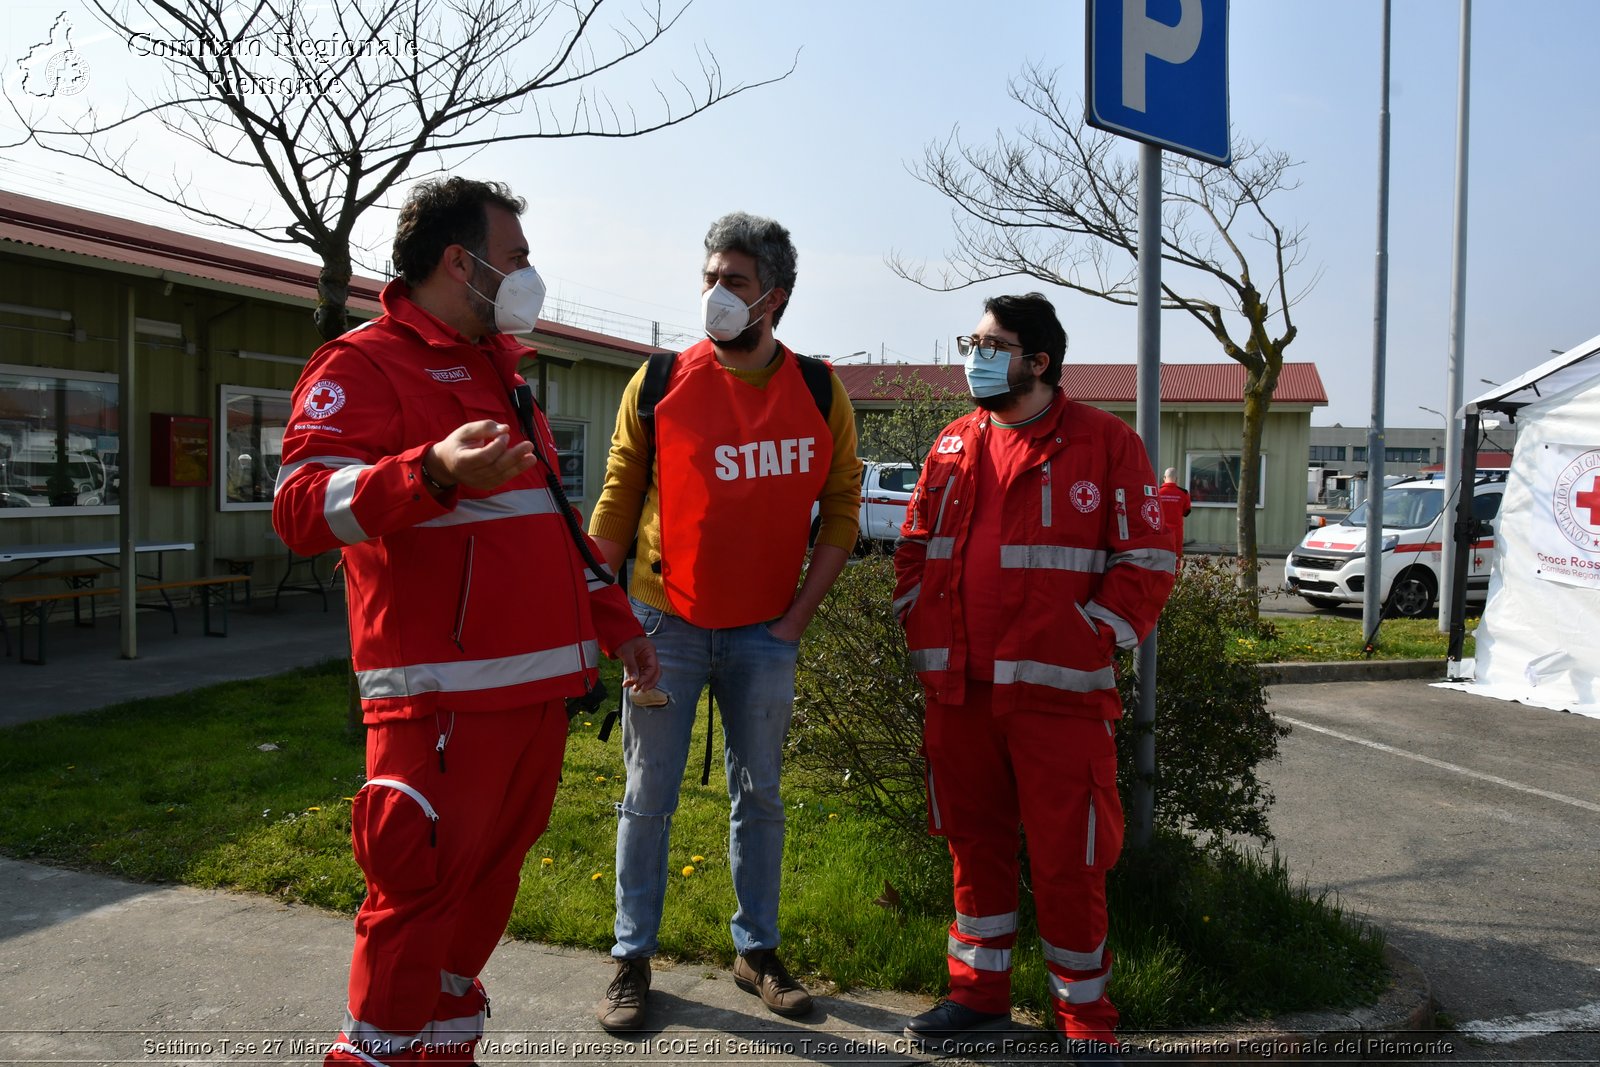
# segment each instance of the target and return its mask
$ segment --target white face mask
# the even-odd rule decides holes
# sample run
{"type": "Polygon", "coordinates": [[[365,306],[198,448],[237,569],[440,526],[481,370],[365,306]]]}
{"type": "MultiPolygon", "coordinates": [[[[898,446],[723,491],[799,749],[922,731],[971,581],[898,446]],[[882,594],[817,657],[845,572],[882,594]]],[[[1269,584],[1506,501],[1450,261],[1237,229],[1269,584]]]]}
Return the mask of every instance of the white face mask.
{"type": "MultiPolygon", "coordinates": [[[[471,257],[490,270],[501,275],[502,280],[494,300],[496,327],[502,333],[525,333],[534,329],[546,296],[546,286],[536,269],[530,265],[507,274],[497,269],[469,251],[471,257]]],[[[468,283],[468,287],[482,299],[490,299],[468,283]]]]}
{"type": "MultiPolygon", "coordinates": [[[[705,291],[702,298],[703,327],[708,336],[717,341],[728,341],[737,337],[752,324],[748,311],[752,305],[747,305],[719,281],[711,288],[705,291]]],[[[755,301],[760,302],[773,290],[769,289],[755,301]]],[[[755,321],[766,315],[765,310],[755,321]]]]}

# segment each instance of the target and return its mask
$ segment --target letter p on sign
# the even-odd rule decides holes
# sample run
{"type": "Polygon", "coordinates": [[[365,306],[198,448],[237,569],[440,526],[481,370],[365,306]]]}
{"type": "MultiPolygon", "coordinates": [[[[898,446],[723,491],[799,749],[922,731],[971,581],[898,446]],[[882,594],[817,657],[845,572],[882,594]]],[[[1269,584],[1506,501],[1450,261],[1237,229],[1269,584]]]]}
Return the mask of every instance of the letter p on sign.
{"type": "Polygon", "coordinates": [[[1227,75],[1227,0],[1088,0],[1086,118],[1091,125],[1221,165],[1231,163],[1227,75]]]}

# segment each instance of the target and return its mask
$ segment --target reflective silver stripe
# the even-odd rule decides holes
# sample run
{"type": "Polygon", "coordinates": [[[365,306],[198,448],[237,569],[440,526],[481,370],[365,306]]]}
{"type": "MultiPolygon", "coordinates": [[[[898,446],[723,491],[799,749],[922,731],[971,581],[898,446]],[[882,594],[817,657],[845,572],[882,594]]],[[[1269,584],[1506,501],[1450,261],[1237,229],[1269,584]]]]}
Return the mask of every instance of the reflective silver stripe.
{"type": "Polygon", "coordinates": [[[1102,967],[1104,949],[1107,943],[1104,939],[1094,950],[1087,952],[1078,952],[1056,946],[1041,937],[1042,950],[1046,960],[1070,970],[1081,971],[1095,971],[1102,967]]]}
{"type": "Polygon", "coordinates": [[[1110,626],[1116,637],[1117,646],[1130,649],[1138,643],[1137,635],[1128,622],[1096,602],[1091,600],[1083,609],[1086,615],[1092,619],[1110,626]]]}
{"type": "Polygon", "coordinates": [[[987,948],[968,944],[957,939],[952,935],[947,938],[947,949],[949,956],[960,961],[975,970],[995,972],[1005,972],[1011,969],[1011,949],[987,948]]]}
{"type": "Polygon", "coordinates": [[[319,456],[306,458],[281,467],[275,482],[275,492],[280,491],[292,475],[304,466],[315,464],[331,469],[336,469],[356,465],[363,465],[365,461],[357,458],[340,456],[319,456]]]}
{"type": "Polygon", "coordinates": [[[363,699],[380,699],[411,696],[426,692],[466,692],[498,688],[575,674],[598,660],[599,650],[596,640],[507,657],[371,669],[357,672],[360,694],[363,699]]]}
{"type": "Polygon", "coordinates": [[[332,473],[325,484],[323,514],[333,534],[346,544],[356,544],[365,541],[368,536],[353,515],[352,504],[359,478],[363,472],[373,468],[369,465],[355,465],[342,468],[332,473]]]}
{"type": "Polygon", "coordinates": [[[335,1042],[330,1046],[330,1051],[340,1052],[355,1056],[363,1062],[378,1067],[388,1067],[383,1062],[372,1057],[348,1042],[335,1042]]]}
{"type": "Polygon", "coordinates": [[[916,601],[920,593],[920,583],[914,586],[903,596],[893,601],[892,610],[895,615],[900,616],[909,611],[916,601]]]}
{"type": "Polygon", "coordinates": [[[969,916],[957,912],[955,921],[958,932],[969,937],[980,938],[991,938],[1015,933],[1017,928],[1017,911],[1009,913],[985,916],[969,916]]]}
{"type": "Polygon", "coordinates": [[[1058,1000],[1066,1004],[1084,1004],[1098,1000],[1104,995],[1112,970],[1108,968],[1105,974],[1096,977],[1073,980],[1067,980],[1049,971],[1050,992],[1058,1000]]]}
{"type": "Polygon", "coordinates": [[[1154,549],[1138,549],[1113,554],[1107,562],[1108,567],[1126,563],[1160,573],[1175,573],[1177,556],[1173,551],[1154,549]]]}
{"type": "Polygon", "coordinates": [[[1128,521],[1126,511],[1127,506],[1125,489],[1119,487],[1115,492],[1118,531],[1120,540],[1127,541],[1129,537],[1128,521]]]}
{"type": "Polygon", "coordinates": [[[475,1041],[483,1035],[485,1013],[481,1010],[471,1015],[445,1020],[435,1020],[429,1024],[427,1031],[429,1042],[436,1045],[455,1046],[465,1045],[475,1041]]]}
{"type": "Polygon", "coordinates": [[[909,665],[914,672],[941,670],[948,668],[949,648],[931,648],[910,651],[908,657],[909,665]]]}
{"type": "Polygon", "coordinates": [[[1049,569],[1098,574],[1105,570],[1107,563],[1107,554],[1102,550],[1046,545],[1001,545],[1001,568],[1006,569],[1049,569]]]}
{"type": "Polygon", "coordinates": [[[472,991],[474,978],[456,974],[440,969],[441,980],[440,993],[460,997],[468,995],[472,991]]]}
{"type": "Polygon", "coordinates": [[[1090,692],[1116,687],[1115,671],[1110,666],[1094,671],[1083,671],[1036,661],[997,661],[994,665],[994,683],[998,685],[1022,682],[1046,686],[1070,692],[1090,692]]]}
{"type": "Polygon", "coordinates": [[[532,515],[555,514],[558,510],[549,489],[535,488],[509,491],[484,498],[459,499],[452,511],[417,524],[421,527],[445,527],[532,515]]]}
{"type": "Polygon", "coordinates": [[[1042,467],[1041,527],[1050,527],[1052,523],[1051,476],[1051,461],[1047,460],[1042,467]]]}
{"type": "Polygon", "coordinates": [[[342,1035],[347,1041],[343,1043],[346,1050],[354,1052],[368,1062],[378,1063],[380,1067],[384,1067],[381,1061],[371,1057],[387,1057],[394,1054],[414,1050],[426,1037],[427,1029],[414,1033],[398,1033],[388,1032],[356,1019],[347,1010],[342,1035]]]}
{"type": "MultiPolygon", "coordinates": [[[[615,583],[594,576],[593,572],[585,565],[585,573],[587,577],[587,588],[591,593],[615,583]]],[[[602,561],[601,568],[605,575],[614,579],[614,572],[610,566],[602,561]]]]}
{"type": "Polygon", "coordinates": [[[1091,795],[1088,800],[1085,866],[1094,867],[1096,852],[1096,831],[1097,815],[1093,796],[1091,795]]]}
{"type": "Polygon", "coordinates": [[[942,521],[946,506],[949,501],[949,491],[955,480],[954,474],[945,483],[943,492],[941,496],[940,507],[931,532],[936,533],[942,528],[942,521]]]}
{"type": "Polygon", "coordinates": [[[926,559],[952,559],[955,537],[943,536],[941,537],[933,537],[928,540],[926,559]]]}

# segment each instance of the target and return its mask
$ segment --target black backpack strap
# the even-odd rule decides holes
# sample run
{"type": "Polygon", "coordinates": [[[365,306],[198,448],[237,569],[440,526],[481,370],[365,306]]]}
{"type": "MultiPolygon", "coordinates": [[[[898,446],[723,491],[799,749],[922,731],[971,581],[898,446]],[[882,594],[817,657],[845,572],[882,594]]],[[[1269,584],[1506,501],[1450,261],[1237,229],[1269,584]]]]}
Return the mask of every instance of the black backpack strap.
{"type": "Polygon", "coordinates": [[[826,422],[830,415],[833,396],[832,371],[827,362],[819,358],[795,353],[796,362],[819,410],[826,422]]]}
{"type": "Polygon", "coordinates": [[[708,785],[712,759],[712,748],[715,717],[715,698],[708,686],[707,701],[708,714],[706,744],[701,784],[708,785]]]}
{"type": "Polygon", "coordinates": [[[654,416],[656,407],[665,394],[677,356],[674,351],[652,354],[647,360],[645,376],[638,396],[637,412],[645,434],[647,472],[653,464],[656,438],[654,416]]]}

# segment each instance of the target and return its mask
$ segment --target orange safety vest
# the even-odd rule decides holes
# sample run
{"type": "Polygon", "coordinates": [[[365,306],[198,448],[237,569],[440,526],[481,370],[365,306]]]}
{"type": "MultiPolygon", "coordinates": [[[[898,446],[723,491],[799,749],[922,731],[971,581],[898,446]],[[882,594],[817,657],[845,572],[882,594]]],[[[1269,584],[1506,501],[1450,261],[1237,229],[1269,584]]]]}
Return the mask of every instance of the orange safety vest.
{"type": "Polygon", "coordinates": [[[832,431],[819,411],[792,353],[781,347],[783,363],[764,388],[746,383],[719,365],[711,341],[703,341],[682,353],[655,415],[659,483],[663,588],[675,613],[702,628],[724,628],[751,624],[780,617],[793,600],[806,555],[811,505],[818,499],[832,465],[832,431]]]}

